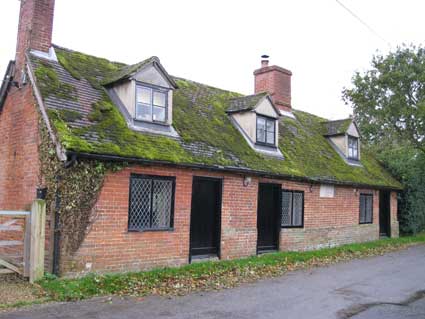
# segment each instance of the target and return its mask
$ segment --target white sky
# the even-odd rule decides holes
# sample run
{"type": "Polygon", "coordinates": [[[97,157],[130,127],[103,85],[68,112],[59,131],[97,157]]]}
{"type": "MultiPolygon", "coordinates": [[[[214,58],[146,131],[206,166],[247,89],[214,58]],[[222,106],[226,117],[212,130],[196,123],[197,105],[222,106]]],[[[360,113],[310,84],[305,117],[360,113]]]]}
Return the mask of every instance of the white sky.
{"type": "MultiPolygon", "coordinates": [[[[270,63],[290,69],[293,73],[292,82],[293,107],[333,119],[346,117],[352,110],[341,101],[341,92],[344,86],[349,86],[354,70],[366,70],[375,51],[388,52],[389,45],[371,32],[333,0],[259,0],[255,1],[217,0],[204,1],[176,0],[149,1],[141,0],[56,0],[53,42],[62,46],[121,62],[134,63],[153,55],[158,56],[166,69],[171,74],[226,89],[248,94],[253,93],[253,70],[259,67],[261,54],[270,54],[270,63]]],[[[420,0],[340,0],[365,21],[394,47],[403,43],[421,44],[425,38],[424,14],[425,2],[420,0]]],[[[9,60],[14,58],[19,10],[19,0],[0,0],[0,75],[2,79],[9,60]]]]}

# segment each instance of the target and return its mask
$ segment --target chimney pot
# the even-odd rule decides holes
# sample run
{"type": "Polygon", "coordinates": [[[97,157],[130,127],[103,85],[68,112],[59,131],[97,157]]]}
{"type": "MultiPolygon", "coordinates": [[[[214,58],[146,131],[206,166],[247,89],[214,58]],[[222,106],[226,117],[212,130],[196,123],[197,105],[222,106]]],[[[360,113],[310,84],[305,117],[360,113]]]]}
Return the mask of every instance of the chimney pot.
{"type": "Polygon", "coordinates": [[[269,56],[267,55],[262,55],[261,58],[262,58],[261,63],[261,67],[263,67],[261,68],[268,67],[269,63],[269,56]]]}

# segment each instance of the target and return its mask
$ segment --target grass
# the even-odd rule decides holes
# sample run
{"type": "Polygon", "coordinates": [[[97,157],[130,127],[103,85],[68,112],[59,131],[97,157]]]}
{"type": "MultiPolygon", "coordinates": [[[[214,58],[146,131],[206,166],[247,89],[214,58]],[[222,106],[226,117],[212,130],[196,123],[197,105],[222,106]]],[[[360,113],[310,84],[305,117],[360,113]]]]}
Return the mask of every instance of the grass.
{"type": "Polygon", "coordinates": [[[165,268],[142,272],[135,272],[120,274],[92,274],[76,279],[58,279],[51,276],[45,278],[37,284],[45,291],[45,297],[55,301],[71,301],[84,299],[96,296],[113,295],[130,295],[141,296],[154,294],[165,295],[183,295],[194,291],[209,290],[215,290],[233,287],[245,282],[251,282],[263,278],[278,276],[288,271],[303,268],[326,265],[341,261],[383,254],[392,251],[401,249],[414,244],[425,243],[425,233],[416,236],[404,237],[393,239],[386,239],[364,243],[346,245],[338,247],[305,252],[282,252],[226,261],[197,263],[175,268],[165,268]]]}

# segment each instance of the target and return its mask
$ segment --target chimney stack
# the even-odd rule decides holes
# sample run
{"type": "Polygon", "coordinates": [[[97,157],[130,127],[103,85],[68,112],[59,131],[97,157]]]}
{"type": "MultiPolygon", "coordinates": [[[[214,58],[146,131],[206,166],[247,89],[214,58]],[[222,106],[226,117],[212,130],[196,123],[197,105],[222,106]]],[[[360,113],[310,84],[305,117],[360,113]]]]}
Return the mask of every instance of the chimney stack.
{"type": "Polygon", "coordinates": [[[48,53],[51,46],[53,23],[54,10],[55,0],[20,0],[21,3],[19,21],[16,52],[16,69],[19,73],[23,70],[25,59],[25,55],[28,50],[34,50],[48,53]]]}
{"type": "Polygon", "coordinates": [[[291,80],[292,72],[286,69],[282,68],[278,66],[269,66],[269,56],[263,54],[261,62],[261,68],[254,71],[255,81],[255,93],[268,92],[271,96],[274,103],[280,110],[285,111],[291,111],[291,80]]]}

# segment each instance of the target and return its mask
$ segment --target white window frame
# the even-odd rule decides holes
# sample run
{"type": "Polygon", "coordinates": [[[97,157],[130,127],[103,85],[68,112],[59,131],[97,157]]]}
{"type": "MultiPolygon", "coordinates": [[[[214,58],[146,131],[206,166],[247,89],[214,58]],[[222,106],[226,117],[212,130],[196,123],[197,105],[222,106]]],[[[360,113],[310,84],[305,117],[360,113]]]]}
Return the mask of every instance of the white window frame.
{"type": "Polygon", "coordinates": [[[168,107],[169,109],[168,100],[168,90],[164,88],[157,87],[136,83],[135,102],[135,120],[148,122],[155,123],[159,123],[163,124],[167,123],[168,117],[168,107]],[[150,104],[138,102],[138,89],[144,89],[150,91],[150,104]],[[138,106],[139,104],[150,107],[151,120],[141,118],[143,117],[138,116],[138,106]],[[154,93],[156,92],[164,94],[165,100],[165,105],[164,107],[154,104],[154,93]],[[164,108],[164,112],[165,116],[163,121],[154,120],[153,116],[155,107],[160,108],[164,108]]]}

